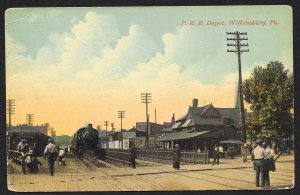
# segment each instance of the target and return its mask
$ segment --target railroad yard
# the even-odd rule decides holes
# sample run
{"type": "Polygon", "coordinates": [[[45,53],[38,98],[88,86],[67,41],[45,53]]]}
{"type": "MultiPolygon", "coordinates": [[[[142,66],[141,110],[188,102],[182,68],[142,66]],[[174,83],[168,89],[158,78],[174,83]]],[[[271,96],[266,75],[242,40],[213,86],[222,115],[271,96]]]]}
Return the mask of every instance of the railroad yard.
{"type": "Polygon", "coordinates": [[[173,170],[172,165],[162,164],[158,162],[151,162],[137,159],[137,168],[133,169],[127,166],[119,164],[112,165],[106,162],[96,160],[92,161],[83,161],[72,155],[68,155],[66,159],[67,166],[58,166],[56,161],[55,168],[55,173],[53,177],[49,175],[47,162],[42,159],[39,160],[45,163],[40,169],[39,173],[32,173],[22,174],[21,167],[9,161],[8,164],[8,189],[12,191],[23,192],[29,192],[36,191],[40,192],[53,191],[162,191],[185,190],[237,190],[282,189],[288,189],[293,186],[294,174],[294,155],[280,156],[276,163],[276,172],[270,172],[271,187],[267,188],[263,188],[255,187],[253,165],[249,162],[243,163],[240,157],[232,159],[220,159],[220,164],[212,166],[211,164],[181,165],[181,170],[173,170]]]}

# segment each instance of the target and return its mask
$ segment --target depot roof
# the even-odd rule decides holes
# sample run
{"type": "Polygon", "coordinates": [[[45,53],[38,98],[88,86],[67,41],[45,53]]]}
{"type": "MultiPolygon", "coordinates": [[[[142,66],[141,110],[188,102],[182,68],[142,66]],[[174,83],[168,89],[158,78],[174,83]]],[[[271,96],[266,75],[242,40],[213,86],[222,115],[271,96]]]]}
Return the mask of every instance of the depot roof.
{"type": "Polygon", "coordinates": [[[165,141],[182,140],[191,138],[199,136],[209,132],[210,131],[193,132],[193,130],[181,130],[183,131],[174,132],[166,134],[164,134],[156,140],[156,141],[160,142],[165,141]]]}

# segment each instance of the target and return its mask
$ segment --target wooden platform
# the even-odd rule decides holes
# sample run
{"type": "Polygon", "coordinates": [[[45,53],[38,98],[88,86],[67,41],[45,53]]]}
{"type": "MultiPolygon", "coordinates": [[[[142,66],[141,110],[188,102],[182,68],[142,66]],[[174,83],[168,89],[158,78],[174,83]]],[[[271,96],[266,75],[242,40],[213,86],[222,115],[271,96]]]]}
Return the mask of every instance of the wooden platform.
{"type": "MultiPolygon", "coordinates": [[[[47,170],[47,164],[43,165],[40,173],[32,174],[32,173],[24,175],[16,172],[8,174],[8,186],[9,190],[20,192],[44,191],[139,191],[190,190],[242,190],[247,189],[251,190],[264,189],[255,187],[253,165],[250,163],[242,163],[242,159],[221,159],[221,164],[212,166],[211,164],[203,165],[182,165],[180,170],[175,170],[169,165],[162,165],[158,163],[154,166],[148,167],[138,167],[134,169],[127,167],[120,168],[116,167],[97,168],[93,167],[86,167],[75,158],[68,158],[66,162],[67,166],[61,166],[55,165],[56,171],[54,176],[50,176],[47,170]]],[[[271,187],[267,189],[289,188],[293,186],[294,170],[294,156],[281,156],[276,164],[277,172],[270,172],[271,187]]]]}

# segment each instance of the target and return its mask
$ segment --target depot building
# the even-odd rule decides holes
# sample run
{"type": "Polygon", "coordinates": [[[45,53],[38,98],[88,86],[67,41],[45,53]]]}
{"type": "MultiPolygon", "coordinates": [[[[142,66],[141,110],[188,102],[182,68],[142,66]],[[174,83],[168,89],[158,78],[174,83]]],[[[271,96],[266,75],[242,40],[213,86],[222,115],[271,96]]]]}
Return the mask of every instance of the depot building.
{"type": "MultiPolygon", "coordinates": [[[[212,103],[198,107],[198,99],[193,99],[192,106],[189,106],[186,114],[176,120],[172,127],[172,131],[168,133],[164,133],[158,137],[156,141],[162,143],[165,149],[172,149],[174,145],[178,143],[182,150],[197,150],[204,151],[213,150],[215,144],[221,141],[232,140],[242,140],[242,137],[238,130],[236,126],[240,121],[240,108],[221,108],[215,107],[212,103]]],[[[236,143],[242,143],[241,141],[236,143]]]]}

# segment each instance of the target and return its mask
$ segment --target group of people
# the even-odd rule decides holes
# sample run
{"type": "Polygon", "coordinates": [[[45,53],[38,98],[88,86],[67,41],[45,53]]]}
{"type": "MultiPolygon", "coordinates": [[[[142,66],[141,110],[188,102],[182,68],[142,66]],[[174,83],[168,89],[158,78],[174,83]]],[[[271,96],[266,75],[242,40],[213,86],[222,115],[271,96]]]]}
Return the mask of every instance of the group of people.
{"type": "MultiPolygon", "coordinates": [[[[276,171],[274,155],[274,151],[270,145],[265,142],[260,141],[262,140],[257,140],[256,142],[257,146],[251,151],[252,153],[252,159],[254,164],[255,174],[256,174],[255,181],[257,187],[261,187],[270,186],[270,179],[269,172],[272,171],[276,171]]],[[[180,168],[180,149],[178,144],[175,144],[175,146],[173,150],[173,168],[177,170],[180,168]]],[[[215,145],[214,152],[213,161],[212,165],[217,164],[219,164],[220,153],[223,152],[223,148],[219,145],[215,145]]]]}
{"type": "MultiPolygon", "coordinates": [[[[20,143],[17,146],[18,150],[21,154],[20,158],[22,165],[23,173],[25,174],[26,173],[25,168],[28,167],[31,173],[35,173],[39,171],[38,165],[41,165],[40,166],[44,164],[39,161],[37,157],[38,153],[37,152],[37,145],[35,142],[32,147],[28,145],[27,140],[23,139],[22,139],[20,143]]],[[[44,154],[44,160],[47,158],[50,175],[53,176],[54,174],[54,163],[57,159],[58,157],[58,164],[61,165],[66,165],[64,155],[65,157],[65,149],[59,146],[56,146],[51,138],[49,138],[48,143],[49,144],[45,147],[44,154]]]]}
{"type": "Polygon", "coordinates": [[[262,142],[262,140],[257,140],[256,143],[257,145],[252,152],[252,156],[254,164],[254,167],[256,175],[255,179],[256,183],[256,187],[261,187],[270,186],[270,180],[269,173],[270,171],[274,171],[276,170],[275,165],[274,155],[274,151],[270,146],[270,145],[265,142],[262,142]]]}
{"type": "MultiPolygon", "coordinates": [[[[274,151],[267,142],[263,142],[260,140],[255,141],[257,145],[252,151],[252,158],[256,175],[255,179],[257,187],[261,187],[270,186],[270,182],[269,171],[276,171],[275,164],[274,155],[274,151]]],[[[28,145],[26,140],[22,139],[18,145],[18,149],[21,154],[22,162],[24,162],[31,172],[38,172],[38,165],[44,165],[37,158],[37,146],[35,142],[32,147],[28,145]]],[[[65,150],[61,147],[56,146],[51,138],[50,138],[46,147],[44,151],[44,159],[47,158],[49,169],[50,175],[53,176],[54,174],[54,162],[58,159],[58,165],[66,165],[64,160],[65,150]]],[[[175,144],[173,151],[173,167],[176,171],[180,169],[180,149],[179,144],[175,144]]],[[[223,148],[218,145],[215,145],[214,152],[214,157],[212,165],[219,164],[220,153],[223,152],[223,148]]],[[[135,163],[136,155],[136,150],[134,144],[130,149],[130,164],[134,168],[136,168],[136,161],[135,163]]],[[[23,170],[24,174],[26,172],[23,170]]]]}
{"type": "Polygon", "coordinates": [[[38,165],[42,165],[44,164],[40,162],[37,157],[38,153],[37,148],[37,144],[35,143],[34,142],[33,146],[29,146],[26,139],[22,139],[20,143],[17,146],[18,151],[21,153],[20,159],[22,166],[22,170],[25,175],[26,171],[26,167],[28,167],[30,172],[33,173],[35,173],[39,171],[38,165]]]}

